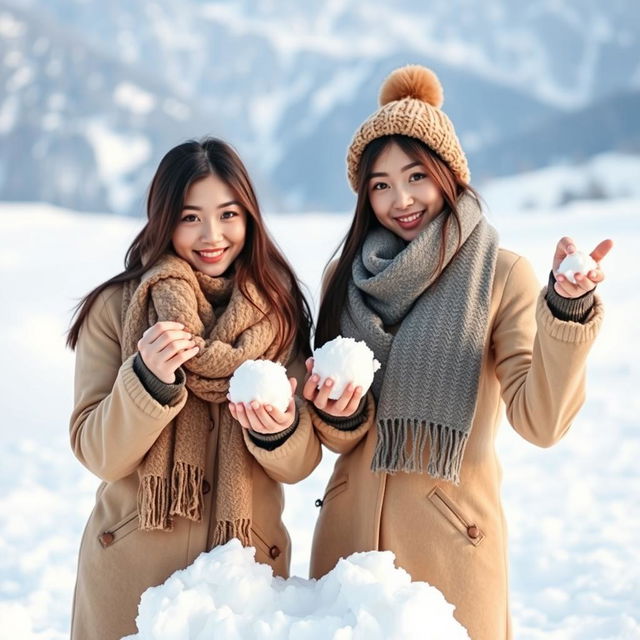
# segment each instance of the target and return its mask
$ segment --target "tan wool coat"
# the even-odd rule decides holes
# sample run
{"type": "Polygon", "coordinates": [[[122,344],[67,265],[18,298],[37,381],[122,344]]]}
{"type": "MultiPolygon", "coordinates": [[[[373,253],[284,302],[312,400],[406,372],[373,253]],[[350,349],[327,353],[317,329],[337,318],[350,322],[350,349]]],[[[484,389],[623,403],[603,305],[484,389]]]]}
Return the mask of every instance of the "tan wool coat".
{"type": "Polygon", "coordinates": [[[585,359],[600,325],[603,312],[598,298],[587,324],[560,321],[551,315],[529,263],[512,252],[499,250],[490,306],[487,338],[482,361],[476,409],[472,429],[464,457],[459,486],[418,473],[375,474],[369,469],[377,441],[374,401],[369,398],[365,421],[354,431],[339,430],[312,412],[314,425],[323,444],[340,455],[326,490],[313,540],[310,574],[317,578],[329,572],[340,558],[357,551],[392,550],[398,565],[408,571],[414,580],[426,581],[441,590],[448,601],[456,605],[455,617],[467,628],[472,640],[506,640],[512,638],[508,601],[507,530],[500,500],[501,468],[496,456],[495,441],[504,403],[509,422],[522,437],[540,447],[552,446],[565,434],[583,402],[585,391],[585,359]]]}
{"type": "MultiPolygon", "coordinates": [[[[172,532],[139,530],[136,503],[138,484],[137,467],[160,433],[177,415],[186,402],[187,392],[184,387],[172,406],[162,406],[146,391],[132,367],[133,357],[122,363],[120,346],[122,335],[121,316],[122,286],[116,285],[105,290],[95,302],[80,332],[76,355],[75,398],[70,427],[71,442],[74,453],[87,468],[103,480],[96,493],[96,502],[82,537],[74,601],[71,640],[115,640],[136,632],[135,619],[140,596],[146,588],[163,583],[174,571],[188,567],[201,552],[210,550],[215,517],[215,490],[212,486],[221,406],[210,404],[210,436],[208,440],[203,519],[197,523],[177,517],[172,532]]],[[[252,535],[257,561],[271,565],[276,575],[287,577],[290,563],[290,538],[281,518],[284,503],[281,483],[294,483],[306,477],[319,462],[321,454],[319,442],[313,430],[308,410],[302,405],[296,430],[283,444],[271,451],[255,446],[245,433],[245,444],[252,455],[253,497],[252,535]]],[[[289,374],[302,379],[305,364],[297,362],[289,367],[289,374]]]]}

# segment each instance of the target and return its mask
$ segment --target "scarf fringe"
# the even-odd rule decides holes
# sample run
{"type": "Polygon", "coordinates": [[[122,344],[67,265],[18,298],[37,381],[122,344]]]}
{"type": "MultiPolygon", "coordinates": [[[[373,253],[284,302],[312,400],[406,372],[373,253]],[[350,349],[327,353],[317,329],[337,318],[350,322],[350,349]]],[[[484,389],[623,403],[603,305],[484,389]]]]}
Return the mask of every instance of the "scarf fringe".
{"type": "Polygon", "coordinates": [[[141,481],[139,485],[137,498],[138,502],[139,526],[140,530],[165,530],[170,531],[174,528],[172,518],[168,515],[169,495],[169,484],[166,478],[159,476],[145,476],[141,481]]]}
{"type": "Polygon", "coordinates": [[[173,467],[171,493],[171,504],[170,515],[179,515],[194,521],[199,522],[202,518],[203,490],[203,469],[191,464],[184,462],[175,462],[173,467]]]}
{"type": "Polygon", "coordinates": [[[224,544],[233,538],[238,538],[244,547],[252,546],[251,529],[251,519],[240,519],[231,521],[217,521],[213,536],[213,547],[224,544]]]}
{"type": "Polygon", "coordinates": [[[381,471],[392,474],[399,471],[425,473],[435,478],[441,478],[457,485],[460,481],[460,470],[469,434],[454,428],[413,419],[388,419],[378,421],[378,441],[371,465],[371,470],[375,472],[381,471]],[[424,450],[429,446],[429,458],[425,469],[425,459],[424,450]]]}

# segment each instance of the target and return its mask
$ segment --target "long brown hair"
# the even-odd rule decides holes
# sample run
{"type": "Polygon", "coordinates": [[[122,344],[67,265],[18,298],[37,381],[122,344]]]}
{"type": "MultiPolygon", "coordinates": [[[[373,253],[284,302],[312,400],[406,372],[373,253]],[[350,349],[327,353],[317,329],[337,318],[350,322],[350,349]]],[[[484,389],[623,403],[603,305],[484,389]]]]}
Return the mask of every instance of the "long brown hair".
{"type": "Polygon", "coordinates": [[[368,192],[369,179],[376,161],[381,154],[390,144],[395,143],[413,160],[421,163],[442,194],[445,205],[442,214],[446,216],[442,231],[439,253],[438,273],[443,269],[445,250],[445,241],[453,220],[457,229],[459,245],[461,228],[456,204],[459,197],[465,191],[471,192],[475,197],[479,198],[475,191],[454,174],[446,163],[424,143],[418,139],[402,135],[390,135],[377,138],[365,147],[358,168],[358,190],[354,217],[348,232],[330,259],[330,263],[342,245],[342,251],[335,268],[326,281],[323,288],[325,293],[320,306],[314,343],[317,348],[340,333],[340,318],[345,301],[353,261],[370,229],[380,225],[370,204],[368,192]]]}
{"type": "Polygon", "coordinates": [[[132,242],[125,255],[125,269],[94,289],[81,300],[74,311],[74,319],[67,336],[67,345],[75,350],[81,328],[93,304],[102,291],[112,285],[139,278],[165,254],[172,251],[172,235],[179,222],[187,191],[192,184],[214,173],[229,186],[247,213],[247,227],[244,247],[234,263],[235,279],[244,296],[255,305],[248,292],[247,283],[252,281],[269,303],[271,313],[276,317],[278,329],[277,341],[283,345],[283,353],[290,345],[306,354],[310,354],[309,337],[311,326],[311,312],[292,269],[266,230],[255,193],[246,169],[238,155],[230,145],[216,138],[206,138],[201,141],[188,141],[173,148],[163,157],[151,182],[147,202],[147,223],[132,242]]]}

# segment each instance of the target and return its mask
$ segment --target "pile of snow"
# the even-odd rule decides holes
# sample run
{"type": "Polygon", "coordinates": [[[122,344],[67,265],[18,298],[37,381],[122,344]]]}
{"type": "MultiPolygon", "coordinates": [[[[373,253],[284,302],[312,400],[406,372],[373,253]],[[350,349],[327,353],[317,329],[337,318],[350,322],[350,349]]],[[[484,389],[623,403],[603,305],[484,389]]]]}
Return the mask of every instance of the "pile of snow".
{"type": "Polygon", "coordinates": [[[355,386],[362,386],[363,394],[367,392],[373,381],[374,374],[380,367],[380,363],[374,358],[374,354],[364,341],[357,341],[352,338],[338,336],[314,351],[313,356],[314,360],[313,373],[319,376],[318,389],[322,386],[325,380],[330,377],[335,382],[328,398],[336,399],[341,396],[346,386],[351,383],[355,386]]]}
{"type": "Polygon", "coordinates": [[[298,578],[274,578],[270,566],[254,562],[255,549],[242,547],[237,539],[200,555],[189,568],[175,573],[162,585],[148,589],[142,595],[137,620],[138,633],[122,640],[182,640],[223,637],[227,640],[359,640],[426,640],[469,640],[466,631],[452,616],[454,608],[437,589],[423,582],[412,582],[405,570],[394,568],[394,555],[390,552],[357,553],[339,561],[333,570],[318,581],[298,578]]]}
{"type": "Polygon", "coordinates": [[[267,360],[247,360],[236,369],[230,380],[229,389],[229,397],[232,403],[249,403],[255,400],[261,404],[270,404],[282,412],[286,411],[292,395],[291,388],[285,367],[278,363],[267,360]]]}

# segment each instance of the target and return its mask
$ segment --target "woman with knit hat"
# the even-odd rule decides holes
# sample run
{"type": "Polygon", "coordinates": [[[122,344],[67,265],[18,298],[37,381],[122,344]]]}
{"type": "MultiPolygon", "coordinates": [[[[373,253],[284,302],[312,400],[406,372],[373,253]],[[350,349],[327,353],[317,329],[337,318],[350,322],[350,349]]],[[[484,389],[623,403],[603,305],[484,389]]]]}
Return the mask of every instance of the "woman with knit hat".
{"type": "MultiPolygon", "coordinates": [[[[192,563],[199,554],[234,537],[256,548],[256,560],[271,565],[276,575],[288,576],[291,542],[281,519],[283,500],[282,482],[295,482],[308,475],[320,460],[320,447],[304,402],[298,410],[292,398],[285,412],[268,405],[227,403],[229,377],[245,359],[276,359],[289,364],[290,376],[304,377],[304,356],[309,354],[309,313],[295,276],[267,233],[248,174],[237,153],[222,141],[210,138],[178,145],[164,156],[152,181],[148,198],[148,221],[127,251],[124,271],[92,290],[79,305],[79,314],[69,332],[68,344],[76,350],[75,403],[70,426],[73,452],[88,469],[103,480],[81,543],[71,633],[72,640],[115,640],[136,632],[137,607],[142,592],[192,563]]],[[[292,396],[297,383],[291,378],[292,396]]]]}
{"type": "MultiPolygon", "coordinates": [[[[364,122],[354,135],[347,157],[349,183],[357,194],[355,215],[339,256],[326,270],[315,342],[317,347],[340,334],[365,341],[382,364],[371,391],[354,414],[353,407],[361,389],[352,389],[352,399],[329,400],[330,379],[319,390],[317,376],[308,377],[303,393],[312,408],[312,419],[319,437],[328,448],[340,454],[323,498],[312,547],[311,576],[320,577],[333,568],[338,559],[356,551],[391,550],[413,579],[426,581],[441,590],[473,640],[500,640],[512,637],[508,600],[507,532],[500,499],[501,469],[493,447],[504,401],[511,426],[523,437],[538,446],[549,447],[563,436],[584,400],[584,363],[602,321],[602,305],[592,290],[604,277],[599,264],[587,273],[577,275],[575,285],[556,272],[563,257],[576,250],[569,238],[560,239],[555,250],[549,285],[540,292],[530,264],[524,258],[499,247],[497,233],[484,217],[477,195],[471,187],[467,161],[448,116],[441,110],[443,95],[439,81],[429,69],[411,65],[394,71],[382,86],[379,109],[364,122]]],[[[606,239],[590,254],[598,264],[612,246],[606,239]]]]}

